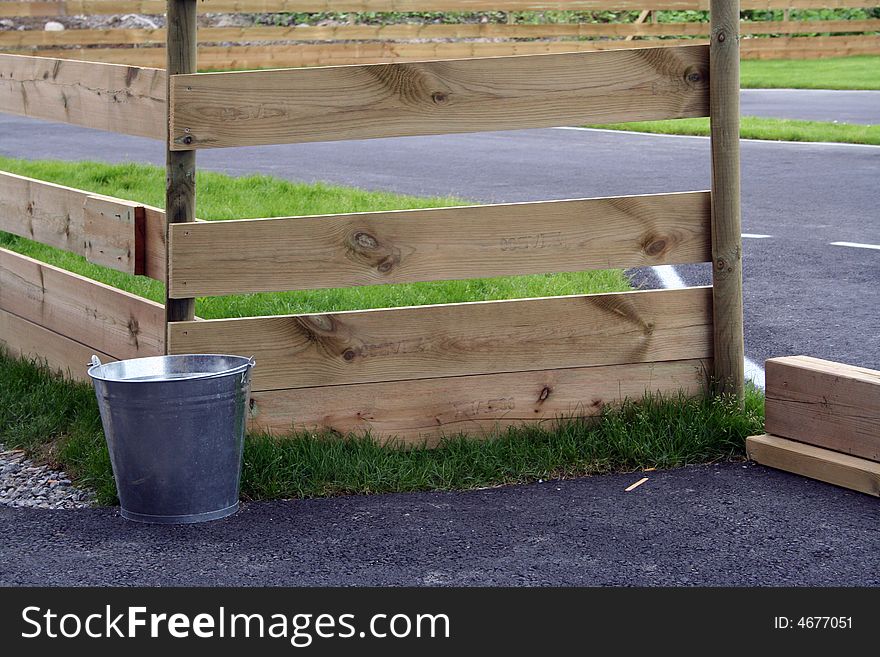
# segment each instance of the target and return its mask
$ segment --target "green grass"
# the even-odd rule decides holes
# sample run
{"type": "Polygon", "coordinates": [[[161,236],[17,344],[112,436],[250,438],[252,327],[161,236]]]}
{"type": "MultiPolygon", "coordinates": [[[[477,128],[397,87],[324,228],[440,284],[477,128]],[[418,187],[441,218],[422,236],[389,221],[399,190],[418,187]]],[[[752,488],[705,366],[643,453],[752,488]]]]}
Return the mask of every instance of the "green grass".
{"type": "MultiPolygon", "coordinates": [[[[745,436],[763,432],[763,396],[749,388],[744,411],[729,400],[708,397],[695,399],[650,397],[607,408],[598,419],[565,419],[539,427],[508,429],[489,441],[475,441],[452,435],[437,448],[392,449],[379,446],[368,437],[299,435],[281,438],[253,434],[246,442],[242,480],[242,497],[253,500],[328,496],[346,494],[462,489],[646,468],[663,468],[743,458],[745,436]]],[[[34,362],[9,358],[0,351],[0,440],[9,448],[21,448],[66,470],[79,484],[95,489],[100,504],[116,504],[116,491],[93,391],[89,385],[62,380],[34,362]]]]}
{"type": "MultiPolygon", "coordinates": [[[[630,289],[629,282],[620,269],[585,272],[449,281],[203,298],[197,301],[196,314],[206,319],[248,316],[331,311],[473,301],[621,291],[630,289]]],[[[242,218],[324,214],[462,205],[463,201],[451,198],[423,198],[320,184],[298,184],[266,176],[230,177],[219,173],[199,172],[197,179],[197,217],[213,220],[242,218]]],[[[163,205],[164,171],[158,167],[136,164],[113,165],[91,162],[26,161],[0,157],[0,169],[90,191],[159,206],[163,205]]],[[[86,262],[84,258],[5,233],[0,233],[1,246],[159,302],[164,302],[164,286],[159,282],[114,271],[86,262]]]]}
{"type": "MultiPolygon", "coordinates": [[[[743,139],[813,142],[829,142],[880,145],[880,125],[862,125],[780,119],[769,119],[750,117],[742,117],[740,134],[743,139]]],[[[616,130],[681,135],[709,135],[709,118],[694,118],[663,121],[638,122],[590,126],[592,127],[616,130]]]]}
{"type": "Polygon", "coordinates": [[[854,56],[850,57],[801,60],[745,60],[741,62],[741,87],[746,88],[780,88],[874,90],[880,89],[880,56],[854,56]]]}

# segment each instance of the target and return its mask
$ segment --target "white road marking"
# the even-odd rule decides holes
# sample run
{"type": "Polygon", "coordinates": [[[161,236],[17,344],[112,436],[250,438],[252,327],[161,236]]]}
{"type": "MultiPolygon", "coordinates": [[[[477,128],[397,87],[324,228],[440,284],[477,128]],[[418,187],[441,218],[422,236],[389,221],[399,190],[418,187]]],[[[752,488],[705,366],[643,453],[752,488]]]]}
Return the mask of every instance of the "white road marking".
{"type": "MultiPolygon", "coordinates": [[[[675,270],[673,266],[667,265],[655,266],[652,268],[660,280],[664,288],[669,289],[679,289],[687,287],[683,280],[675,270]]],[[[765,373],[762,367],[748,358],[744,358],[744,362],[745,378],[752,381],[756,387],[763,390],[765,387],[765,373]]]]}
{"type": "MultiPolygon", "coordinates": [[[[598,128],[589,128],[577,126],[558,126],[550,129],[601,132],[624,134],[631,134],[645,136],[685,139],[699,139],[708,140],[709,136],[695,135],[680,135],[657,133],[651,133],[636,131],[614,130],[598,128]]],[[[760,144],[769,144],[773,145],[786,144],[808,146],[831,147],[854,147],[874,149],[880,149],[880,145],[868,144],[858,144],[835,142],[815,142],[793,141],[771,140],[747,139],[742,139],[739,141],[760,144]]]]}
{"type": "Polygon", "coordinates": [[[829,244],[831,245],[867,249],[880,250],[880,245],[848,242],[833,242],[829,244]]]}
{"type": "Polygon", "coordinates": [[[763,239],[770,238],[773,236],[764,234],[759,234],[743,233],[742,236],[744,238],[759,239],[763,239]]]}

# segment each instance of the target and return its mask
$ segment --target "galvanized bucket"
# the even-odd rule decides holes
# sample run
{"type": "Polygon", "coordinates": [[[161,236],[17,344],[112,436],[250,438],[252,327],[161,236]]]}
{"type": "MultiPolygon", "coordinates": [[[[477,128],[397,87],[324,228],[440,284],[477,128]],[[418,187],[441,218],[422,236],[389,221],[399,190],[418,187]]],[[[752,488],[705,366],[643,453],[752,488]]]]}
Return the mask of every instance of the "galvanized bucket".
{"type": "Polygon", "coordinates": [[[94,355],[88,371],[95,389],[121,506],[121,515],[129,520],[166,524],[195,523],[223,518],[236,512],[238,508],[242,456],[253,358],[226,355],[178,355],[133,359],[104,364],[94,355]]]}

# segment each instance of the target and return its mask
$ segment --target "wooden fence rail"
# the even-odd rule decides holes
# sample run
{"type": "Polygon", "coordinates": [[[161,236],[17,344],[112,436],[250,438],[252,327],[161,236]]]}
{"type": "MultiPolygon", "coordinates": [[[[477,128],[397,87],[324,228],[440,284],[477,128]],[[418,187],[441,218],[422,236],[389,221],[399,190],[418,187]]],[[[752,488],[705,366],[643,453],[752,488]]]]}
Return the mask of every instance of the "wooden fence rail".
{"type": "Polygon", "coordinates": [[[172,150],[299,142],[454,133],[591,123],[708,116],[708,49],[704,46],[675,47],[589,53],[327,68],[171,76],[170,90],[170,123],[172,150]]]}
{"type": "Polygon", "coordinates": [[[166,74],[161,70],[119,65],[4,54],[0,54],[0,112],[2,112],[157,139],[165,139],[166,131],[165,114],[166,74]]]}

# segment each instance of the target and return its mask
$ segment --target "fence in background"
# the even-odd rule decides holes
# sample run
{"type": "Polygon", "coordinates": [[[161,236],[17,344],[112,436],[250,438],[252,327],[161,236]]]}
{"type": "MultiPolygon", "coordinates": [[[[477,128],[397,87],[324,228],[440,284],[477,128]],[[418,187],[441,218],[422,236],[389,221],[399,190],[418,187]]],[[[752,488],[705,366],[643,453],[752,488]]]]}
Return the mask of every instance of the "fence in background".
{"type": "Polygon", "coordinates": [[[80,253],[96,262],[167,282],[167,306],[162,306],[7,251],[0,252],[0,340],[16,353],[41,355],[58,368],[80,374],[91,351],[109,359],[168,353],[238,353],[256,356],[251,423],[281,433],[293,427],[344,432],[370,430],[377,436],[432,441],[443,432],[479,432],[492,427],[596,413],[607,403],[651,391],[699,393],[713,371],[724,390],[743,395],[741,244],[739,214],[738,65],[736,3],[713,2],[713,44],[538,56],[195,75],[195,0],[172,0],[169,75],[160,70],[0,55],[0,107],[14,113],[165,139],[164,125],[142,119],[160,104],[168,121],[168,185],[165,211],[8,175],[0,178],[11,198],[0,229],[80,253]],[[697,192],[326,216],[199,222],[194,217],[195,150],[235,146],[447,133],[697,116],[711,117],[713,190],[697,192]],[[204,321],[193,317],[194,297],[708,261],[714,262],[712,287],[204,321]],[[69,69],[93,82],[82,86],[65,77],[69,69]]]}
{"type": "MultiPolygon", "coordinates": [[[[348,3],[317,0],[208,0],[199,3],[199,12],[376,12],[473,11],[640,10],[635,22],[612,23],[406,24],[367,25],[211,27],[199,30],[200,67],[213,70],[353,64],[582,51],[618,48],[625,39],[628,47],[655,47],[662,38],[666,46],[690,43],[709,35],[709,22],[656,22],[657,11],[675,9],[695,10],[708,8],[708,0],[598,0],[546,2],[535,0],[356,0],[348,3]]],[[[786,20],[743,21],[741,52],[744,58],[808,58],[880,53],[880,19],[852,20],[786,20]],[[761,35],[776,35],[772,38],[748,38],[761,35]]],[[[72,29],[61,32],[47,32],[42,30],[0,31],[0,51],[154,67],[165,66],[165,29],[72,29]]],[[[0,17],[45,17],[137,13],[157,15],[165,12],[165,1],[94,0],[90,1],[40,1],[0,2],[0,17]]],[[[877,0],[743,0],[742,9],[771,10],[877,7],[877,0]]]]}

